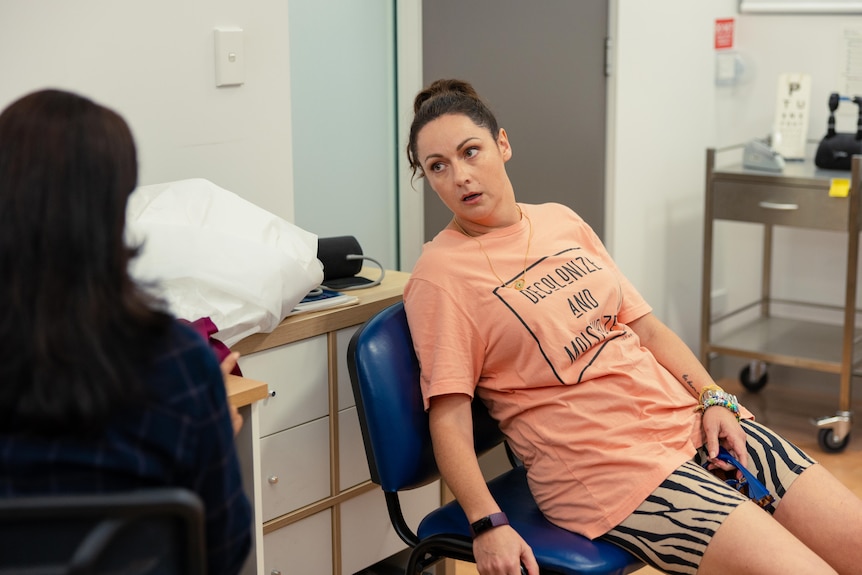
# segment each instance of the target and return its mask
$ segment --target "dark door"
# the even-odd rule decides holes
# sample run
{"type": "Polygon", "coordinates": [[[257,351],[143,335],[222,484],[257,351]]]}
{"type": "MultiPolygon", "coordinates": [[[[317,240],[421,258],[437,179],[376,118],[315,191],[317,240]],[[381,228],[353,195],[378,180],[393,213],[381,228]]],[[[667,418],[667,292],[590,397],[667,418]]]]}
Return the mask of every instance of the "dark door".
{"type": "MultiPolygon", "coordinates": [[[[605,46],[608,27],[608,0],[426,0],[423,4],[423,76],[426,85],[437,78],[459,78],[469,81],[488,102],[510,139],[514,154],[507,167],[518,200],[527,203],[559,202],[575,209],[603,238],[604,210],[606,108],[605,46]]],[[[429,187],[424,196],[425,237],[428,241],[448,223],[451,214],[429,187]]]]}

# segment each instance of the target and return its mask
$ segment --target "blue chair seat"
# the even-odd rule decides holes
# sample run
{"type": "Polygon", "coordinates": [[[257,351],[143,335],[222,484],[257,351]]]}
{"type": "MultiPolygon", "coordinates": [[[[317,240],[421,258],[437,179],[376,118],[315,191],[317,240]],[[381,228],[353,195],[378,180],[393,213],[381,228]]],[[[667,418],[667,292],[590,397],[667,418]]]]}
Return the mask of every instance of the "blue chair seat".
{"type": "MultiPolygon", "coordinates": [[[[539,510],[528,487],[525,468],[519,467],[501,474],[487,483],[490,490],[513,527],[528,543],[542,568],[563,575],[623,575],[643,566],[637,559],[617,546],[602,540],[591,540],[550,523],[539,510]]],[[[416,532],[420,540],[428,540],[438,536],[459,535],[470,541],[468,521],[460,505],[453,501],[429,513],[421,522],[416,532]]]]}

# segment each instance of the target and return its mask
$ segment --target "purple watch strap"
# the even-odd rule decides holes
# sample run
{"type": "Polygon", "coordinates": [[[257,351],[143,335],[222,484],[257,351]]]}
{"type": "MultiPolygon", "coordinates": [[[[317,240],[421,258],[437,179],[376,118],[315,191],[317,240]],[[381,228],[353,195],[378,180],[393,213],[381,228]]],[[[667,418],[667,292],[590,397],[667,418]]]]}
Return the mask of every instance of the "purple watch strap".
{"type": "Polygon", "coordinates": [[[495,527],[509,524],[507,516],[502,511],[497,513],[494,513],[480,519],[470,525],[471,536],[475,538],[478,535],[495,527]]]}

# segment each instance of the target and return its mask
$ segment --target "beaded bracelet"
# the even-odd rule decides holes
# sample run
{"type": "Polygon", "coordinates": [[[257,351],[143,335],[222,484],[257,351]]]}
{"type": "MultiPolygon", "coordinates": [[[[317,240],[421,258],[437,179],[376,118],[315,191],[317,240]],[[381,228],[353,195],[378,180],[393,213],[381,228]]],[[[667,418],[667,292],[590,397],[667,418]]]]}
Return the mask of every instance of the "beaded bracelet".
{"type": "Polygon", "coordinates": [[[736,417],[737,421],[740,421],[739,406],[736,396],[726,392],[716,385],[712,385],[702,389],[700,397],[700,404],[697,409],[699,411],[704,411],[708,408],[714,406],[720,406],[729,409],[736,417]]]}
{"type": "Polygon", "coordinates": [[[720,392],[724,392],[724,389],[718,385],[713,383],[702,388],[700,394],[698,401],[702,403],[704,396],[707,392],[712,390],[720,392]]]}

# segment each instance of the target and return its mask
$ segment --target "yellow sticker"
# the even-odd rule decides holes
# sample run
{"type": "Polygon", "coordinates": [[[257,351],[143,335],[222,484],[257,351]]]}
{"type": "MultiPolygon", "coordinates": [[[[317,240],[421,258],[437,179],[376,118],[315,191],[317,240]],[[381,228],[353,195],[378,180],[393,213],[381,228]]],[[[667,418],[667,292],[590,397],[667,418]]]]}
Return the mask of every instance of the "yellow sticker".
{"type": "Polygon", "coordinates": [[[850,183],[850,179],[832,178],[830,183],[829,196],[832,197],[846,197],[849,195],[850,183]]]}

